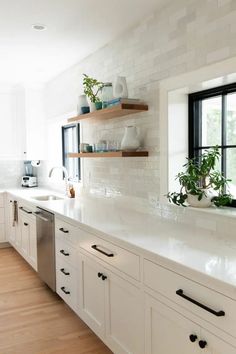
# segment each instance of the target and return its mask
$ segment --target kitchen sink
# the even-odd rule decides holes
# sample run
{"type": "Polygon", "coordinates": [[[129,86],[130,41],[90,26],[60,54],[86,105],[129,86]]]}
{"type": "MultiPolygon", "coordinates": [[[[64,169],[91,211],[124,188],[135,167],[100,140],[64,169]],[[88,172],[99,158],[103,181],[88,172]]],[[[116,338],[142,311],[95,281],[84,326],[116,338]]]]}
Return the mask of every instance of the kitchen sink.
{"type": "Polygon", "coordinates": [[[54,195],[46,195],[42,196],[36,196],[31,198],[39,201],[49,201],[56,200],[60,200],[64,199],[63,197],[59,197],[54,195]]]}

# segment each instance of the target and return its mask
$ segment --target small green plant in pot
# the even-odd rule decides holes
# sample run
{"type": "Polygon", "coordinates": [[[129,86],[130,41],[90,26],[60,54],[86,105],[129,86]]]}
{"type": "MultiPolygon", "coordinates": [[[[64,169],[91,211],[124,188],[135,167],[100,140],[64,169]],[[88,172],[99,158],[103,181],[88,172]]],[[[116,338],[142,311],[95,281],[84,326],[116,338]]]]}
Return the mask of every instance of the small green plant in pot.
{"type": "Polygon", "coordinates": [[[186,159],[189,161],[183,166],[186,170],[185,172],[181,172],[175,177],[179,182],[181,187],[179,192],[170,192],[166,195],[169,201],[179,206],[187,206],[187,204],[197,207],[207,207],[214,203],[217,207],[224,206],[231,203],[232,199],[231,194],[227,192],[228,183],[230,180],[225,178],[219,171],[215,170],[216,163],[219,161],[220,155],[218,146],[206,151],[198,158],[186,159]]]}
{"type": "Polygon", "coordinates": [[[84,92],[88,98],[91,104],[90,105],[90,111],[94,111],[96,107],[96,109],[101,109],[102,107],[102,103],[98,95],[99,95],[99,93],[104,86],[104,83],[99,81],[98,80],[88,76],[87,74],[83,74],[83,82],[84,92]]]}

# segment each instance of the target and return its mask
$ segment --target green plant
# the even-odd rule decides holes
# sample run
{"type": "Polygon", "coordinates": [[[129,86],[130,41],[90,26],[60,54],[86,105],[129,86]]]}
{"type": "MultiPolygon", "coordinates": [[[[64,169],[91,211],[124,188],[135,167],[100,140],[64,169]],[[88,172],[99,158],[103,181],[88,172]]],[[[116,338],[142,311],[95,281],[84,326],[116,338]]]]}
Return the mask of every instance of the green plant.
{"type": "Polygon", "coordinates": [[[199,201],[203,198],[204,194],[206,197],[206,190],[210,190],[214,192],[213,193],[212,201],[217,207],[225,205],[232,202],[232,198],[231,194],[226,192],[226,189],[230,180],[225,178],[219,171],[215,170],[215,164],[219,161],[220,155],[219,149],[217,146],[209,150],[205,150],[205,152],[198,158],[186,159],[189,161],[183,166],[187,170],[184,172],[180,172],[176,177],[181,185],[180,192],[167,193],[167,197],[169,201],[177,205],[186,206],[185,202],[186,202],[189,194],[197,196],[199,201]]]}
{"type": "Polygon", "coordinates": [[[99,91],[104,87],[104,83],[101,82],[96,79],[92,78],[85,74],[83,74],[84,78],[83,77],[83,82],[84,92],[91,102],[95,103],[96,102],[100,102],[100,98],[98,96],[99,91]]]}

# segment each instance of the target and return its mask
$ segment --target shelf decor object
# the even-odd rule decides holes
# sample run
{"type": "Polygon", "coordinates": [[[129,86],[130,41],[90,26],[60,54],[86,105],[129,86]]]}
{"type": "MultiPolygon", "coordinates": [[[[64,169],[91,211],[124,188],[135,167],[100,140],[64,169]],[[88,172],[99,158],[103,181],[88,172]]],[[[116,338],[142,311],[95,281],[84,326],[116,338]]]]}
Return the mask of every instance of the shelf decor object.
{"type": "Polygon", "coordinates": [[[114,83],[113,88],[113,96],[115,97],[128,98],[128,90],[126,80],[126,78],[122,76],[117,76],[117,77],[114,83]]]}
{"type": "Polygon", "coordinates": [[[121,149],[125,151],[137,151],[137,150],[140,146],[140,142],[138,137],[137,128],[134,126],[126,126],[125,129],[125,133],[123,138],[121,142],[121,149]]]}
{"type": "Polygon", "coordinates": [[[84,153],[69,153],[68,156],[70,158],[105,158],[124,157],[147,157],[148,155],[148,151],[112,151],[110,152],[104,152],[84,153]]]}
{"type": "Polygon", "coordinates": [[[71,123],[88,119],[95,119],[102,120],[121,117],[131,114],[134,114],[139,113],[144,111],[148,111],[148,105],[141,103],[143,104],[137,103],[123,103],[107,108],[103,109],[89,113],[70,118],[68,119],[68,123],[71,123]]]}

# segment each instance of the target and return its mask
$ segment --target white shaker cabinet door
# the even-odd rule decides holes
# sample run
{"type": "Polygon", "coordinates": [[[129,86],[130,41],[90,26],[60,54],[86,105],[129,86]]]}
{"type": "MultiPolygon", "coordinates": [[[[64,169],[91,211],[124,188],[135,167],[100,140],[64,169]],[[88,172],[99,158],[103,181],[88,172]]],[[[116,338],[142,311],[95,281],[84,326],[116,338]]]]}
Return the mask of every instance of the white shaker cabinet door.
{"type": "Polygon", "coordinates": [[[105,331],[105,303],[104,305],[105,297],[105,286],[100,274],[104,271],[102,270],[99,264],[84,256],[80,254],[80,273],[79,296],[79,306],[82,318],[89,326],[93,330],[102,337],[104,337],[105,331]]]}
{"type": "Polygon", "coordinates": [[[160,302],[148,296],[146,298],[146,354],[200,354],[201,352],[198,342],[200,334],[200,327],[196,324],[183,316],[179,313],[166,306],[160,302]]]}
{"type": "Polygon", "coordinates": [[[106,287],[106,299],[105,303],[106,307],[105,309],[106,313],[106,338],[107,342],[115,353],[124,354],[144,354],[144,307],[143,294],[140,289],[109,271],[104,274],[108,277],[105,281],[106,287]]]}
{"type": "Polygon", "coordinates": [[[205,348],[201,349],[201,353],[208,354],[235,354],[236,352],[236,348],[227,343],[213,334],[204,329],[201,329],[201,335],[198,344],[201,340],[203,342],[199,344],[206,344],[205,348]]]}

